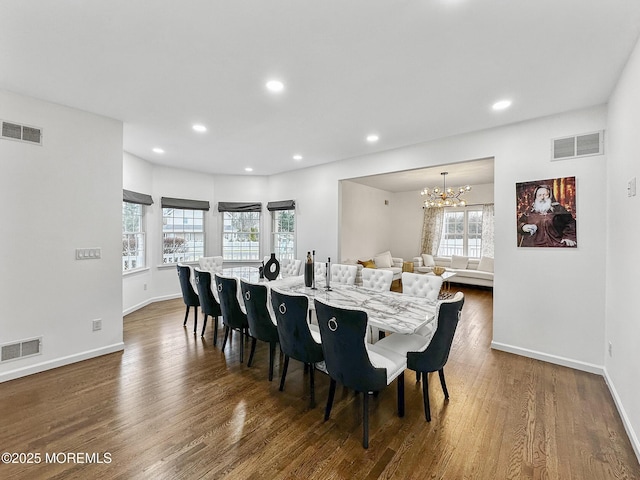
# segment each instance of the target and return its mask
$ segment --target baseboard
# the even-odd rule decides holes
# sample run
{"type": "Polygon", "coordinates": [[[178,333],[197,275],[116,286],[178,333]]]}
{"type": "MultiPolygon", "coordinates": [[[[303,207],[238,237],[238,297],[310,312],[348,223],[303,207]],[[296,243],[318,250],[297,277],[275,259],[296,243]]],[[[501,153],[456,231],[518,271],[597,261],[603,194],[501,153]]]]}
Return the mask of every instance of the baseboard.
{"type": "Polygon", "coordinates": [[[153,303],[161,301],[170,300],[183,297],[181,294],[173,294],[159,297],[155,297],[145,300],[145,301],[131,307],[130,307],[123,311],[123,316],[125,316],[136,311],[153,303]]]}
{"type": "Polygon", "coordinates": [[[500,343],[492,341],[491,346],[492,349],[503,351],[538,360],[579,370],[604,376],[604,367],[563,357],[553,355],[500,343]]]}
{"type": "Polygon", "coordinates": [[[56,368],[100,356],[124,350],[124,342],[119,343],[96,349],[83,352],[65,357],[58,358],[48,361],[13,370],[0,374],[0,383],[12,380],[56,368]]]}
{"type": "Polygon", "coordinates": [[[608,373],[605,367],[603,376],[611,394],[623,424],[639,462],[640,462],[640,442],[633,428],[619,396],[611,379],[608,374],[608,373]]]}

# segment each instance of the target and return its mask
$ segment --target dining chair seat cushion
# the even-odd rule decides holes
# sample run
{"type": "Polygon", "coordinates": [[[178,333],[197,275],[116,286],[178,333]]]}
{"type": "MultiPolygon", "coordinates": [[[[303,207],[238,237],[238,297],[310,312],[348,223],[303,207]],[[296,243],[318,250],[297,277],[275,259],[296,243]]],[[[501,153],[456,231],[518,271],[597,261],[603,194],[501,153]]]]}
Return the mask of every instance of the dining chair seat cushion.
{"type": "Polygon", "coordinates": [[[436,322],[428,322],[417,329],[415,333],[423,337],[430,338],[432,337],[437,327],[437,326],[436,322]]]}
{"type": "Polygon", "coordinates": [[[407,366],[407,362],[406,355],[401,354],[389,349],[377,347],[379,342],[375,344],[366,344],[369,359],[372,365],[377,368],[385,368],[387,375],[387,384],[389,384],[405,370],[407,366]]]}
{"type": "Polygon", "coordinates": [[[320,327],[316,324],[309,324],[309,328],[311,335],[313,339],[316,343],[321,344],[321,336],[319,328],[320,327]]]}
{"type": "Polygon", "coordinates": [[[403,356],[406,361],[407,352],[422,352],[428,347],[431,337],[427,338],[419,334],[407,334],[393,333],[373,344],[376,348],[403,356]]]}

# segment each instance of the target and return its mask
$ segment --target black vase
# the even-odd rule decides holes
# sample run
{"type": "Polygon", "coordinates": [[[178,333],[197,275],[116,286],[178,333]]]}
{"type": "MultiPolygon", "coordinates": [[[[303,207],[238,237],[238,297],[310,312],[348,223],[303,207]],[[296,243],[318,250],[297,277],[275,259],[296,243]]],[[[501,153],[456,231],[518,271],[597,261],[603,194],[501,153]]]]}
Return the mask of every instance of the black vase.
{"type": "Polygon", "coordinates": [[[312,263],[305,263],[304,278],[305,286],[308,287],[312,287],[313,283],[314,269],[314,264],[312,263]]]}
{"type": "Polygon", "coordinates": [[[280,265],[279,261],[275,258],[275,253],[271,253],[271,257],[267,262],[264,267],[264,275],[269,281],[274,280],[278,277],[280,270],[280,265]]]}

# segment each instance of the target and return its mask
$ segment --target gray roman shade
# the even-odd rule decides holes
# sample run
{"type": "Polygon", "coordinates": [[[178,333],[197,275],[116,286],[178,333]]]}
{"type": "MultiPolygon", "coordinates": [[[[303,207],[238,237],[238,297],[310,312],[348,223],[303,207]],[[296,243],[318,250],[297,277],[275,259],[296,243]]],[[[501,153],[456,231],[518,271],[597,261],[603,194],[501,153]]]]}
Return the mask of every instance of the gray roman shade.
{"type": "Polygon", "coordinates": [[[146,205],[151,205],[154,203],[152,197],[149,195],[136,192],[124,189],[123,190],[123,201],[130,203],[146,205]]]}
{"type": "Polygon", "coordinates": [[[257,203],[241,202],[218,202],[218,212],[260,212],[262,209],[262,203],[258,202],[257,203]]]}
{"type": "Polygon", "coordinates": [[[295,200],[284,200],[282,201],[268,202],[267,207],[268,211],[287,210],[291,210],[295,209],[295,200]]]}
{"type": "Polygon", "coordinates": [[[166,197],[162,197],[161,200],[162,208],[173,208],[191,210],[203,210],[208,211],[210,207],[209,201],[205,201],[184,199],[166,197]]]}

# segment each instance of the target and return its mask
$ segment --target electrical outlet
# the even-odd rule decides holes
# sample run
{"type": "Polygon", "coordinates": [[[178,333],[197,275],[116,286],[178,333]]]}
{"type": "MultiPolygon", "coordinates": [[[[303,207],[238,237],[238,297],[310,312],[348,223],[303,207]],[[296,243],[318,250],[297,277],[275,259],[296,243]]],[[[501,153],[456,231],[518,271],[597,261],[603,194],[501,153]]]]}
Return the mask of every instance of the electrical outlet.
{"type": "Polygon", "coordinates": [[[146,291],[147,290],[147,286],[146,282],[143,286],[143,290],[146,291]]]}
{"type": "Polygon", "coordinates": [[[93,320],[92,321],[92,327],[93,331],[97,331],[101,330],[102,326],[102,320],[100,319],[95,319],[93,320]]]}
{"type": "Polygon", "coordinates": [[[612,342],[609,342],[608,345],[608,352],[610,357],[612,357],[612,342]]]}

